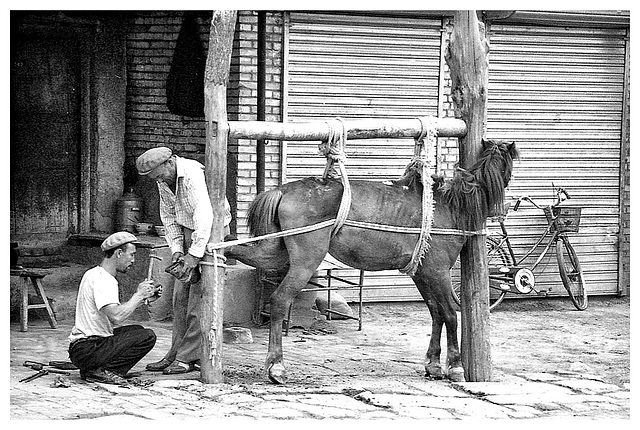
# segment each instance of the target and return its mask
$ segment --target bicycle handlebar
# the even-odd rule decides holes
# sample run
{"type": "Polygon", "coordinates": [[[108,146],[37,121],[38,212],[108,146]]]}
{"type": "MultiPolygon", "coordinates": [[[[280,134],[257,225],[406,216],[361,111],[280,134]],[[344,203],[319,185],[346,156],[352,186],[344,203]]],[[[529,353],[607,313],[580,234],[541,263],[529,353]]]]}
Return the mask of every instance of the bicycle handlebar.
{"type": "MultiPolygon", "coordinates": [[[[555,192],[556,196],[556,203],[552,206],[556,206],[563,201],[571,198],[567,191],[564,188],[558,187],[555,192]],[[564,195],[565,196],[564,200],[560,195],[564,195]]],[[[522,201],[526,201],[530,203],[539,209],[544,209],[534,202],[530,197],[525,195],[518,198],[514,206],[513,211],[517,211],[522,201]]]]}

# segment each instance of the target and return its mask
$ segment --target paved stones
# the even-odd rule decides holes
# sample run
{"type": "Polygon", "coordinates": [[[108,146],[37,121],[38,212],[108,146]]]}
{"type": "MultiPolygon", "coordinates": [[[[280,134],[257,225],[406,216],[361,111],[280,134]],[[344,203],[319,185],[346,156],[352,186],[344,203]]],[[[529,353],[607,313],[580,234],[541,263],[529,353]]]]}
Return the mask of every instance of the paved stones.
{"type": "Polygon", "coordinates": [[[420,344],[418,335],[402,336],[397,333],[411,330],[403,328],[394,331],[392,322],[385,325],[384,330],[374,331],[372,321],[366,325],[367,331],[357,332],[352,321],[331,322],[340,329],[334,334],[308,335],[293,330],[284,340],[285,362],[290,380],[284,387],[268,383],[262,369],[267,349],[268,329],[252,329],[254,342],[250,344],[225,344],[223,351],[225,383],[212,385],[200,383],[198,372],[167,377],[157,373],[144,372],[144,364],[161,358],[170,346],[171,325],[157,323],[153,327],[158,337],[156,347],[134,370],[143,370],[143,377],[153,379],[153,385],[127,388],[81,381],[76,371],[69,375],[69,388],[53,388],[51,374],[27,384],[17,382],[32,371],[21,365],[26,360],[42,361],[66,359],[67,336],[71,327],[63,321],[59,330],[51,330],[47,326],[30,328],[29,333],[20,333],[15,326],[11,328],[10,415],[11,419],[64,419],[97,420],[113,423],[144,419],[218,419],[229,418],[294,420],[327,418],[346,420],[415,419],[501,419],[606,418],[630,419],[630,384],[619,386],[605,383],[594,374],[575,372],[523,372],[514,374],[497,371],[496,382],[455,383],[426,379],[422,363],[426,341],[420,344]]]}

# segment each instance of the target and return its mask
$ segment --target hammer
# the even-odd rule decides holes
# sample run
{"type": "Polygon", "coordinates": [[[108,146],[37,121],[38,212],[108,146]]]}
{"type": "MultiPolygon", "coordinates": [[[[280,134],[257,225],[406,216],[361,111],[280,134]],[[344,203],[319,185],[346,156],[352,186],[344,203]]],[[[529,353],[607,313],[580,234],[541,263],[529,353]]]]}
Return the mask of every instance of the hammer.
{"type": "MultiPolygon", "coordinates": [[[[154,265],[154,260],[162,260],[162,258],[157,255],[157,251],[155,248],[150,250],[149,257],[149,264],[148,269],[147,280],[152,280],[153,269],[154,265]]],[[[145,298],[145,304],[147,305],[149,304],[149,300],[145,298]]]]}

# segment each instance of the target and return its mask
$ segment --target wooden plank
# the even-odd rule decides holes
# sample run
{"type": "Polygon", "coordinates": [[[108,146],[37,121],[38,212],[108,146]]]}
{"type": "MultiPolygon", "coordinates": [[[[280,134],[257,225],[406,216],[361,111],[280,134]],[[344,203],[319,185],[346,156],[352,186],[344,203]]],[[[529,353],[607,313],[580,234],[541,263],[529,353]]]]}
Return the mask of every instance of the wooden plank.
{"type": "MultiPolygon", "coordinates": [[[[279,140],[302,141],[323,141],[329,138],[329,127],[325,121],[319,121],[304,123],[285,123],[250,121],[229,121],[229,137],[234,138],[279,140]]],[[[419,119],[369,119],[344,120],[347,131],[347,139],[399,138],[418,137],[421,130],[421,123],[419,119]]],[[[453,118],[432,118],[435,123],[439,137],[462,137],[466,132],[465,121],[453,118]]]]}

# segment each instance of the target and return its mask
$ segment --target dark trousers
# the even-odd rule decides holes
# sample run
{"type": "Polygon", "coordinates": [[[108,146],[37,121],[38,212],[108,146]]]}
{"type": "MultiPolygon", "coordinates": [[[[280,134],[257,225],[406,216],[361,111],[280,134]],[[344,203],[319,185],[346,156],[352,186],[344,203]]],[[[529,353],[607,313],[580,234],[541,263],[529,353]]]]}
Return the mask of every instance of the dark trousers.
{"type": "Polygon", "coordinates": [[[109,337],[92,337],[73,342],[69,348],[69,356],[72,363],[82,371],[101,369],[109,370],[123,376],[148,353],[155,346],[156,336],[154,332],[139,325],[128,325],[114,329],[114,335],[109,337]]]}

